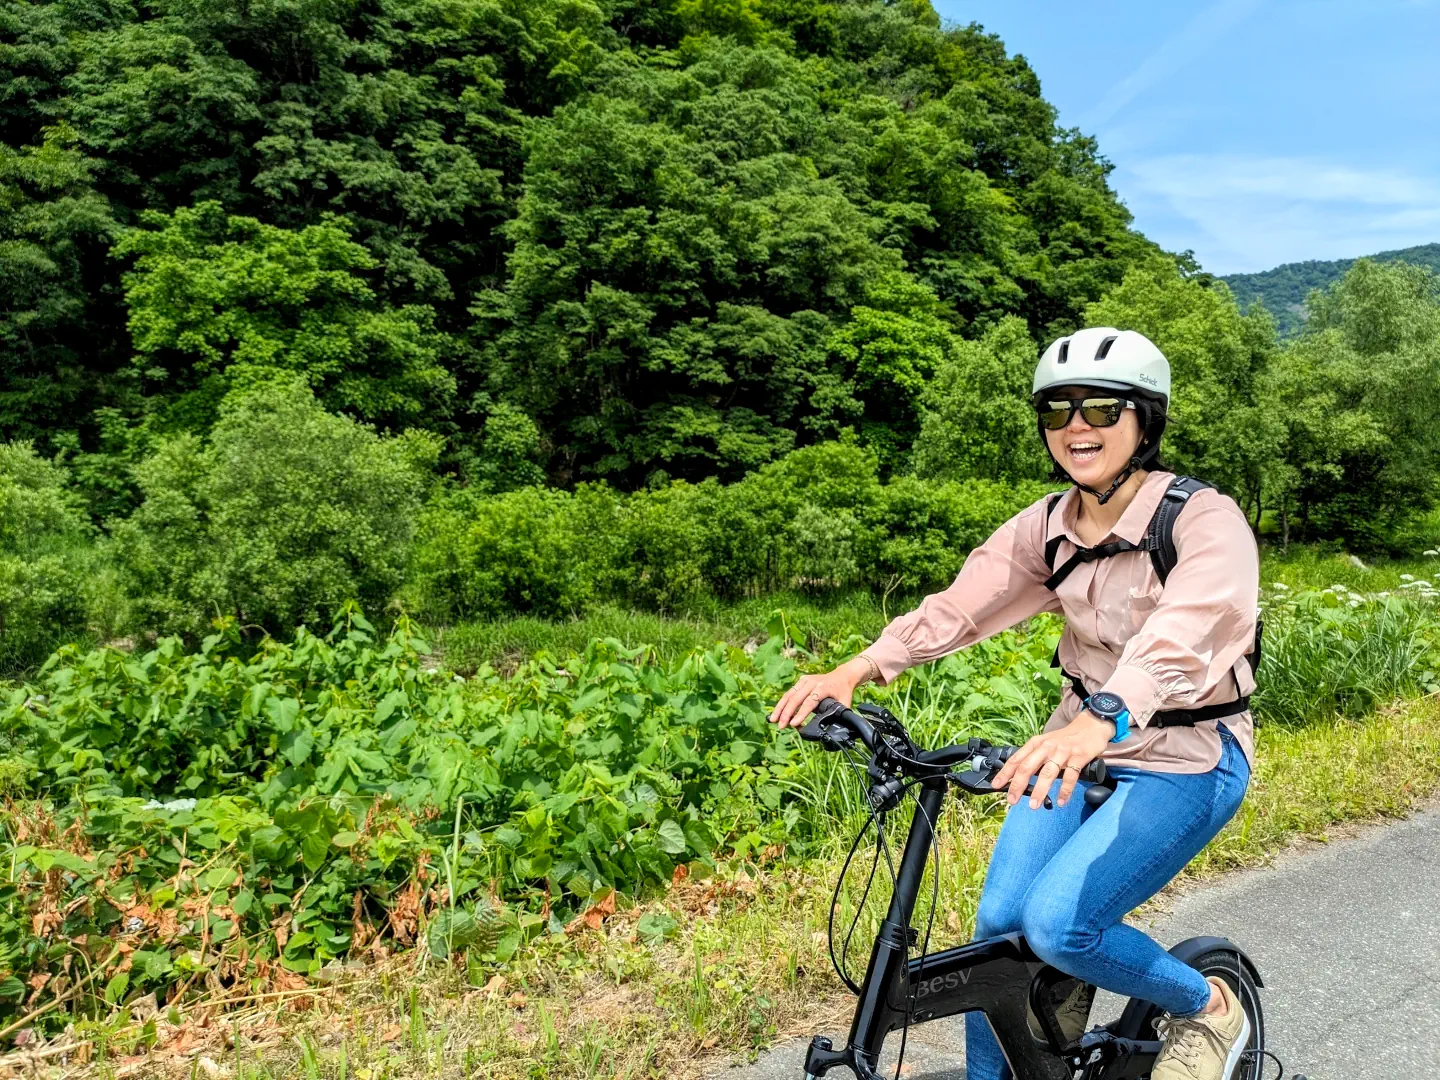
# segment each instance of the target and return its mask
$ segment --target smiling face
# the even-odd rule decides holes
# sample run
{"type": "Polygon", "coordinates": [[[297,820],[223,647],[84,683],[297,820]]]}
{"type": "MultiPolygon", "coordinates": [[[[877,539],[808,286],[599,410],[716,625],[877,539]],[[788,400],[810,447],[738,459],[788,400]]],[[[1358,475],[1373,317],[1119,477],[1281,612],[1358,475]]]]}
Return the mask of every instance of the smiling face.
{"type": "MultiPolygon", "coordinates": [[[[1065,429],[1043,431],[1050,453],[1076,483],[1102,491],[1125,469],[1138,448],[1143,434],[1137,410],[1128,408],[1122,411],[1118,423],[1108,427],[1094,427],[1086,422],[1081,411],[1075,411],[1065,429]]],[[[1046,393],[1057,399],[1092,396],[1096,397],[1121,396],[1115,391],[1069,386],[1046,393]]]]}

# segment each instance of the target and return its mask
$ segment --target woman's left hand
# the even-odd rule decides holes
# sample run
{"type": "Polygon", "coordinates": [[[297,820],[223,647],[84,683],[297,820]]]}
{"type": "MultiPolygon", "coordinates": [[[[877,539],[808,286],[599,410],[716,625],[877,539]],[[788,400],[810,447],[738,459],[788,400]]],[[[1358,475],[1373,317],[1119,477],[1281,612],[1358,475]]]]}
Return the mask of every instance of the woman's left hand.
{"type": "Polygon", "coordinates": [[[1096,717],[1087,710],[1080,713],[1065,728],[1033,737],[1006,762],[991,783],[994,788],[1008,787],[1008,805],[1016,805],[1033,777],[1036,783],[1028,803],[1031,809],[1039,809],[1056,776],[1064,776],[1057,800],[1058,807],[1066,805],[1084,767],[1101,755],[1114,735],[1114,725],[1096,717]]]}

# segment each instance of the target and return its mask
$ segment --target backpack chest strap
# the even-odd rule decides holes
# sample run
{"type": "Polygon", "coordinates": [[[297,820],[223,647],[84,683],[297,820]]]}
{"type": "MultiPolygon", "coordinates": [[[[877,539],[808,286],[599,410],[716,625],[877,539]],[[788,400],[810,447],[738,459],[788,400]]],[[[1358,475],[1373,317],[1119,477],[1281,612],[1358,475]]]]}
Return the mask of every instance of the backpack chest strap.
{"type": "Polygon", "coordinates": [[[1126,552],[1149,550],[1148,545],[1144,543],[1137,545],[1123,539],[1092,548],[1080,548],[1045,581],[1045,588],[1053,592],[1061,582],[1080,565],[1096,561],[1126,552]]]}

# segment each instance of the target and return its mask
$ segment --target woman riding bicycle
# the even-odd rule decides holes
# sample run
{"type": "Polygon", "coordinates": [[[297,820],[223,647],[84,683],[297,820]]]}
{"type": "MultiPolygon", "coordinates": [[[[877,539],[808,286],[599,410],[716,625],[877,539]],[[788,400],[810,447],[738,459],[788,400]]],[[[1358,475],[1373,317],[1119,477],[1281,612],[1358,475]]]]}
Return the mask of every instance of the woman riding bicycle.
{"type": "MultiPolygon", "coordinates": [[[[1136,332],[1091,327],[1051,344],[1039,361],[1032,388],[1039,430],[1058,474],[1073,485],[1062,497],[1041,500],[1009,520],[968,557],[955,582],[889,624],[872,647],[830,673],[800,678],[770,714],[779,726],[803,724],[820,700],[830,696],[850,706],[855,688],[870,680],[886,685],[908,667],[938,659],[1047,610],[1066,616],[1057,656],[1067,677],[1060,704],[1046,726],[1007,762],[994,785],[1008,788],[1009,810],[992,856],[977,915],[977,938],[1022,931],[1035,953],[1054,968],[1118,994],[1155,1002],[1170,1014],[1161,1025],[1165,1043],[1151,1080],[1228,1080],[1249,1038],[1249,1022],[1228,985],[1202,976],[1122,918],[1166,885],[1219,831],[1241,804],[1253,761],[1253,724],[1244,700],[1255,688],[1248,656],[1256,639],[1258,552],[1247,521],[1233,500],[1208,487],[1193,492],[1172,527],[1176,560],[1163,585],[1148,552],[1132,550],[1075,563],[1051,591],[1046,582],[1078,552],[1121,541],[1140,545],[1175,478],[1158,460],[1171,388],[1168,362],[1155,344],[1136,332]],[[1084,765],[1102,757],[1118,787],[1098,809],[1071,797],[1084,765]],[[1035,788],[1026,806],[1019,801],[1033,778],[1035,788]],[[1056,809],[1039,809],[1050,792],[1056,809]]],[[[1011,1073],[983,1014],[968,1013],[967,1068],[969,1080],[1000,1080],[1011,1073]]]]}

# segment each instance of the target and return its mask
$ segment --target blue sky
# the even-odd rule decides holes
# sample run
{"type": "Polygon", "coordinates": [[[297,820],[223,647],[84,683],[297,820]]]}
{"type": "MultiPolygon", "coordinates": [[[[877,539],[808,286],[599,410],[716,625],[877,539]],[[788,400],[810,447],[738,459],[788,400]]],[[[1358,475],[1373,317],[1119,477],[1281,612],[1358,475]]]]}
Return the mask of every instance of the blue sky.
{"type": "Polygon", "coordinates": [[[1358,256],[1440,239],[1440,0],[970,0],[931,0],[943,19],[958,23],[978,22],[1031,62],[1063,125],[1097,135],[1102,152],[1117,166],[1111,180],[1145,234],[1171,250],[1193,249],[1206,269],[1218,273],[1263,270],[1285,262],[1358,256]]]}

